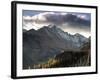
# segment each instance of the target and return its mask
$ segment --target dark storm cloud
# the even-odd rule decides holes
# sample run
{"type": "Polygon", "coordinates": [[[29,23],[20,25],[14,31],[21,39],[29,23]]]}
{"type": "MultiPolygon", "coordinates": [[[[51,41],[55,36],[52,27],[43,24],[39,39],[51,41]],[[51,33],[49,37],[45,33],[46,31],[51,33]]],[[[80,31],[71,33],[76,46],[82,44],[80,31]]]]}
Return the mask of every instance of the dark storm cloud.
{"type": "Polygon", "coordinates": [[[57,14],[48,14],[43,16],[46,18],[47,22],[50,22],[57,25],[61,25],[66,23],[71,26],[76,27],[80,27],[78,26],[85,27],[83,26],[87,27],[90,27],[90,20],[88,20],[84,17],[83,19],[81,16],[79,18],[77,15],[69,14],[63,15],[59,14],[55,13],[57,14]]]}
{"type": "MultiPolygon", "coordinates": [[[[24,21],[30,22],[33,23],[31,22],[38,24],[52,24],[57,25],[62,27],[63,24],[68,24],[66,25],[72,28],[88,29],[89,29],[91,24],[90,21],[90,14],[88,13],[81,13],[83,14],[79,13],[78,14],[76,13],[68,13],[54,12],[41,12],[43,13],[38,13],[36,16],[35,14],[32,16],[25,17],[24,15],[24,21]]],[[[63,26],[63,28],[66,28],[66,26],[63,26]]]]}
{"type": "Polygon", "coordinates": [[[68,14],[64,17],[64,21],[68,23],[69,25],[76,26],[90,26],[90,21],[85,19],[86,18],[77,17],[77,15],[68,14]]]}

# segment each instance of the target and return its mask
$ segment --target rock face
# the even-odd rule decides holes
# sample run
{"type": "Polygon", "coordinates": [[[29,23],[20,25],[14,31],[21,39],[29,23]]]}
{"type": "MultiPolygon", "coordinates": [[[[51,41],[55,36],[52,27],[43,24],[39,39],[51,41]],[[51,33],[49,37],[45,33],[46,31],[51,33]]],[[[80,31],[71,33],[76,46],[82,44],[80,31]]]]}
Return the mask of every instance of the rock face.
{"type": "Polygon", "coordinates": [[[24,31],[23,34],[23,69],[26,69],[32,66],[39,64],[43,62],[46,62],[48,59],[53,57],[57,55],[63,51],[74,50],[80,50],[80,48],[84,43],[88,42],[88,39],[81,35],[77,33],[78,34],[73,35],[69,34],[70,33],[65,32],[59,28],[54,25],[48,25],[50,26],[45,26],[42,28],[36,31],[37,30],[32,29],[28,31],[24,31]]]}

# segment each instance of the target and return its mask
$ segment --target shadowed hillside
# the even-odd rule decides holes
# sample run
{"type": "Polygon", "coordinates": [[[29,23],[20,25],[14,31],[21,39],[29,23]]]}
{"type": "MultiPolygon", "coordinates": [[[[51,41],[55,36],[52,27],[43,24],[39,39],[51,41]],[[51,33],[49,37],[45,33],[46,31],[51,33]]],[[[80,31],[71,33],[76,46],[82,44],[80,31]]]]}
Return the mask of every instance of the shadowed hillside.
{"type": "Polygon", "coordinates": [[[91,65],[90,52],[90,41],[86,43],[84,43],[84,44],[80,51],[64,51],[64,52],[57,55],[53,58],[48,60],[46,63],[40,64],[33,67],[35,68],[49,68],[64,67],[75,67],[86,66],[90,66],[91,65]]]}
{"type": "Polygon", "coordinates": [[[69,52],[65,52],[58,55],[53,59],[49,59],[47,63],[41,64],[34,66],[34,68],[50,68],[63,67],[73,67],[86,66],[90,66],[90,59],[89,61],[90,57],[89,59],[90,56],[88,52],[86,51],[81,52],[77,52],[67,51],[69,52]]]}

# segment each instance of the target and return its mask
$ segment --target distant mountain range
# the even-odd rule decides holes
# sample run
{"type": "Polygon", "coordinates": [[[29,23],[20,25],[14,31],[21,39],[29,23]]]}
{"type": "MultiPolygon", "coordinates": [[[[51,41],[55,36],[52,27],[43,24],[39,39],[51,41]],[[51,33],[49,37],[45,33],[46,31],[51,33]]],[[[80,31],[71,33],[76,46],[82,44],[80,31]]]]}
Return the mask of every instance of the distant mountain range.
{"type": "Polygon", "coordinates": [[[25,30],[23,30],[23,68],[26,69],[30,66],[33,66],[47,61],[48,59],[53,57],[59,54],[64,51],[69,51],[73,50],[77,51],[75,50],[80,50],[80,49],[83,45],[83,44],[88,42],[88,38],[87,38],[82,35],[78,33],[77,33],[74,35],[72,35],[67,32],[65,32],[56,26],[54,25],[48,25],[50,26],[45,26],[42,28],[38,30],[36,30],[32,29],[27,31],[25,30]]]}

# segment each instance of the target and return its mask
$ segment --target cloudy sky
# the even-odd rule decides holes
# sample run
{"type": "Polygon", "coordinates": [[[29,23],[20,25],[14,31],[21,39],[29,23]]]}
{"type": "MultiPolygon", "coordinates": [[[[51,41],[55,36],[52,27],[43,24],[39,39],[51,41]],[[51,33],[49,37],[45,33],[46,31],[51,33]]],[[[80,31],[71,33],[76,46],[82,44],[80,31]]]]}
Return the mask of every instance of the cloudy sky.
{"type": "Polygon", "coordinates": [[[63,31],[68,32],[72,34],[79,33],[87,37],[90,36],[91,19],[91,14],[89,13],[83,13],[67,12],[53,12],[39,11],[27,10],[23,10],[23,28],[29,30],[33,28],[33,29],[37,30],[43,27],[44,26],[51,25],[55,25],[63,30],[63,31]]]}

